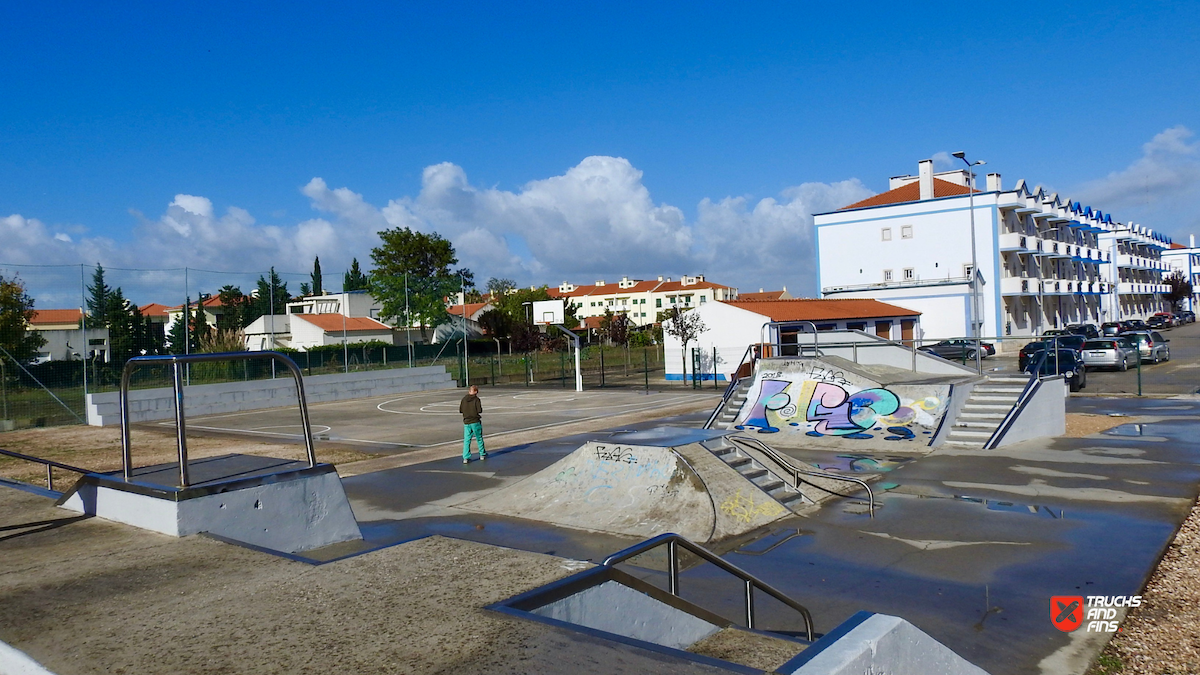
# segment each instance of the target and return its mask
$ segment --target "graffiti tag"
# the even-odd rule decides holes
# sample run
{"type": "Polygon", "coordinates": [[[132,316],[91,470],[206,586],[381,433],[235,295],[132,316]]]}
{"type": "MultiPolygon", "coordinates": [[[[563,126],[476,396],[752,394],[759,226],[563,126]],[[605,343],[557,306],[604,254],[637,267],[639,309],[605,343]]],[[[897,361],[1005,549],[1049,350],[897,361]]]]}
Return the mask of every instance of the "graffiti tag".
{"type": "Polygon", "coordinates": [[[772,518],[785,512],[785,508],[773,500],[766,500],[756,503],[752,497],[744,496],[739,488],[732,496],[724,500],[720,506],[722,512],[745,523],[749,523],[757,517],[772,518]]]}

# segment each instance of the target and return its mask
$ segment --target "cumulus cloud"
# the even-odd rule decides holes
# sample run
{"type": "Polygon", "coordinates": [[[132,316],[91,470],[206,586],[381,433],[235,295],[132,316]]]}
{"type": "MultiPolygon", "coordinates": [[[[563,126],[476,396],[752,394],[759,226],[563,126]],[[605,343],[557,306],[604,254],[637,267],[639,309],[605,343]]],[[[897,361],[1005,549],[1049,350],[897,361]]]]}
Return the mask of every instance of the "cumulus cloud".
{"type": "MultiPolygon", "coordinates": [[[[623,157],[591,156],[557,176],[530,181],[514,191],[472,185],[462,167],[446,162],[425,168],[419,193],[376,206],[348,187],[332,188],[318,176],[299,189],[318,216],[285,226],[259,224],[248,211],[231,205],[221,214],[208,197],[178,194],[157,219],[139,215],[129,244],[77,233],[75,237],[18,214],[0,221],[0,236],[15,243],[5,254],[5,262],[100,262],[107,267],[158,268],[183,267],[245,272],[244,288],[270,265],[282,270],[307,271],[318,254],[329,279],[355,256],[366,265],[380,229],[402,227],[440,234],[454,243],[462,265],[473,269],[480,282],[492,276],[511,277],[524,284],[590,281],[627,275],[634,277],[704,273],[713,281],[748,288],[789,286],[793,291],[810,292],[815,288],[812,213],[834,209],[872,194],[858,179],[834,183],[807,183],[784,190],[780,195],[756,200],[743,196],[701,200],[692,222],[675,206],[654,201],[639,170],[623,157]]],[[[142,273],[137,279],[150,292],[175,283],[171,273],[142,273]]],[[[210,292],[230,281],[216,277],[207,282],[199,272],[194,287],[210,292]]]]}
{"type": "Polygon", "coordinates": [[[1130,219],[1142,221],[1153,228],[1180,236],[1200,223],[1197,213],[1200,206],[1200,143],[1190,142],[1195,133],[1185,126],[1175,126],[1159,133],[1142,146],[1142,155],[1127,167],[1109,174],[1103,178],[1083,184],[1073,192],[1081,201],[1114,213],[1123,220],[1130,219]]]}

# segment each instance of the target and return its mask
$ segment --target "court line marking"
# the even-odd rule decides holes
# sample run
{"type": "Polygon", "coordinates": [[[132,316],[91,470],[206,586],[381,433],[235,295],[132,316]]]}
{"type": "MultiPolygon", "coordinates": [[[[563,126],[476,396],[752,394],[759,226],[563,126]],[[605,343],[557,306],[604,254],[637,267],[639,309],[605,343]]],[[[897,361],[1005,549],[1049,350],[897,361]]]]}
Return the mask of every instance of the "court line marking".
{"type": "MultiPolygon", "coordinates": [[[[436,402],[423,405],[416,411],[391,410],[382,407],[396,401],[385,401],[375,406],[378,411],[392,414],[413,415],[455,415],[459,414],[457,410],[452,410],[445,412],[426,409],[433,406],[452,405],[454,401],[436,402]]],[[[526,414],[532,410],[539,410],[547,412],[557,412],[542,407],[532,406],[523,406],[511,412],[497,412],[495,407],[483,411],[488,415],[511,415],[526,414]]],[[[624,408],[641,405],[640,401],[631,403],[597,406],[572,407],[560,412],[584,410],[592,410],[608,408],[624,408]]],[[[667,399],[660,399],[657,403],[666,404],[698,398],[693,396],[678,396],[667,399]]],[[[509,409],[502,406],[501,411],[509,409]]],[[[645,408],[637,408],[641,410],[645,408]]]]}

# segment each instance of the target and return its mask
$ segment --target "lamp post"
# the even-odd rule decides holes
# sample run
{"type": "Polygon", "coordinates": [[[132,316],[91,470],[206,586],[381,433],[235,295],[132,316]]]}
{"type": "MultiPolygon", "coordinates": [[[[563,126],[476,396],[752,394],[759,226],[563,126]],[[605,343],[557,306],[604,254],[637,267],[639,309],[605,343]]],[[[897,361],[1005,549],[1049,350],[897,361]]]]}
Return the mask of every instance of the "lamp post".
{"type": "Polygon", "coordinates": [[[976,345],[974,350],[977,373],[982,371],[980,348],[980,333],[981,325],[979,303],[978,283],[979,275],[977,261],[977,250],[973,203],[974,183],[973,167],[986,164],[986,162],[981,160],[970,162],[965,158],[965,151],[953,152],[953,156],[961,160],[968,166],[968,188],[972,260],[971,267],[971,279],[970,283],[972,336],[976,345]]]}

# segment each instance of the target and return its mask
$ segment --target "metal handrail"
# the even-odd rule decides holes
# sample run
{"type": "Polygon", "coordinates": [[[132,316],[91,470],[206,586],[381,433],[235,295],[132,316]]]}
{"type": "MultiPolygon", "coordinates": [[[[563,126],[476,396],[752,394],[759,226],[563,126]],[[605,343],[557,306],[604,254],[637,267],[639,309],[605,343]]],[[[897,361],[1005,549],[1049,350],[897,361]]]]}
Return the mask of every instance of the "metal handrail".
{"type": "Polygon", "coordinates": [[[709,429],[717,417],[724,408],[729,399],[733,394],[742,378],[737,377],[737,374],[745,363],[748,356],[751,357],[752,364],[754,359],[753,354],[756,345],[750,344],[747,348],[733,373],[733,376],[723,395],[721,402],[714,410],[702,428],[709,429]]]}
{"type": "Polygon", "coordinates": [[[23,454],[18,452],[0,449],[0,455],[3,455],[26,461],[43,464],[46,466],[47,474],[47,486],[50,491],[54,491],[52,468],[58,468],[80,474],[88,474],[93,472],[89,470],[62,463],[55,461],[23,454]]]}
{"type": "Polygon", "coordinates": [[[732,435],[725,438],[736,442],[751,443],[757,446],[775,462],[793,473],[794,487],[798,489],[801,474],[809,476],[856,483],[865,489],[868,495],[870,517],[873,518],[875,503],[873,492],[867,483],[861,479],[830,473],[799,468],[795,466],[780,453],[761,441],[751,437],[736,435],[732,435]]]}
{"type": "Polygon", "coordinates": [[[759,589],[800,613],[804,620],[807,640],[813,641],[812,616],[808,609],[773,587],[748,572],[726,561],[684,537],[674,533],[664,533],[611,555],[602,562],[603,566],[610,567],[665,544],[667,546],[669,591],[674,596],[679,597],[679,589],[678,548],[681,547],[704,560],[739,578],[744,582],[745,592],[745,612],[746,626],[751,629],[755,629],[755,610],[753,592],[755,588],[759,589]]]}
{"type": "Polygon", "coordinates": [[[284,364],[292,374],[296,384],[304,439],[310,468],[316,465],[316,459],[301,371],[296,363],[284,354],[272,351],[204,353],[199,354],[138,356],[127,361],[122,371],[119,400],[120,404],[123,475],[126,482],[132,481],[132,466],[129,421],[129,382],[133,370],[141,364],[168,363],[172,364],[175,398],[175,412],[181,488],[191,485],[188,472],[183,382],[183,363],[246,360],[260,358],[271,358],[284,364]]]}

